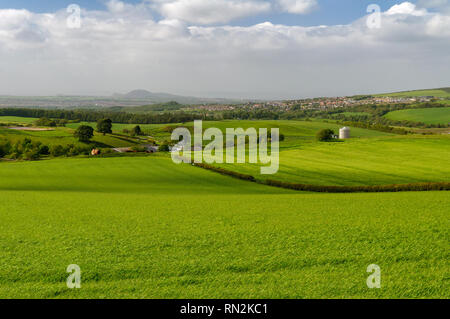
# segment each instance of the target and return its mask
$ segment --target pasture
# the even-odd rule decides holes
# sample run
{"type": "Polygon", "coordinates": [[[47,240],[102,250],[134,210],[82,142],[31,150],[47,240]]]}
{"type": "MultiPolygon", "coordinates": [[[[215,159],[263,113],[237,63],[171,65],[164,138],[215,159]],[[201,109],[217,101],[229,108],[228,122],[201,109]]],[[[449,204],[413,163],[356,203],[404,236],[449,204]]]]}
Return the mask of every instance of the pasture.
{"type": "MultiPolygon", "coordinates": [[[[67,145],[71,144],[76,145],[87,145],[78,141],[73,135],[74,130],[62,127],[55,128],[52,130],[44,131],[15,130],[0,126],[0,139],[5,139],[13,143],[27,138],[33,141],[39,141],[44,144],[49,146],[56,145],[67,145]]],[[[101,147],[105,148],[120,147],[125,147],[138,144],[139,142],[132,138],[113,134],[109,134],[104,136],[102,134],[95,132],[94,136],[89,144],[93,147],[101,147]]]]}
{"type": "Polygon", "coordinates": [[[374,138],[358,138],[337,142],[327,143],[311,141],[304,141],[295,148],[280,149],[280,169],[276,175],[259,175],[260,165],[247,163],[243,164],[214,164],[217,166],[242,173],[252,175],[261,180],[270,179],[302,184],[325,185],[368,185],[399,184],[446,181],[450,181],[450,167],[447,162],[450,157],[450,136],[389,136],[374,138]]]}
{"type": "Polygon", "coordinates": [[[0,194],[2,201],[0,208],[0,298],[336,298],[449,298],[449,253],[448,249],[450,196],[445,192],[367,194],[312,194],[293,192],[237,180],[184,164],[175,166],[168,158],[158,155],[144,158],[70,159],[8,163],[0,163],[0,194]],[[66,266],[76,263],[82,268],[82,288],[77,290],[66,289],[66,266]],[[366,285],[366,267],[374,262],[382,269],[382,289],[368,289],[366,285]]]}
{"type": "Polygon", "coordinates": [[[412,109],[408,109],[390,112],[384,116],[391,120],[401,121],[405,120],[415,122],[422,122],[428,124],[446,124],[450,123],[450,107],[445,107],[441,108],[434,108],[412,109]]]}

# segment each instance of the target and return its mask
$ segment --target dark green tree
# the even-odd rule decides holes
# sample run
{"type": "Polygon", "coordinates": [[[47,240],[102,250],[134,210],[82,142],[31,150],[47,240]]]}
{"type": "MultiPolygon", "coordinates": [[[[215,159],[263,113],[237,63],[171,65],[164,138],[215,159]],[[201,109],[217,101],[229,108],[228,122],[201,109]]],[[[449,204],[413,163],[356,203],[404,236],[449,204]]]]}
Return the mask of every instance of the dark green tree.
{"type": "Polygon", "coordinates": [[[89,142],[89,140],[93,137],[94,133],[94,129],[92,127],[84,125],[78,127],[74,134],[75,137],[79,139],[79,141],[84,142],[89,142]]]}
{"type": "Polygon", "coordinates": [[[102,119],[97,121],[97,131],[101,133],[103,133],[103,135],[112,133],[112,120],[110,119],[102,119]]]}
{"type": "Polygon", "coordinates": [[[170,148],[169,143],[165,142],[163,142],[159,147],[159,151],[162,152],[169,152],[170,150],[170,148]]]}
{"type": "Polygon", "coordinates": [[[142,131],[139,125],[137,126],[135,126],[132,130],[132,134],[133,136],[137,136],[142,135],[142,131]]]}
{"type": "Polygon", "coordinates": [[[323,129],[319,131],[316,136],[317,140],[320,141],[324,142],[325,141],[331,141],[333,138],[334,134],[335,134],[333,130],[329,129],[323,129]]]}

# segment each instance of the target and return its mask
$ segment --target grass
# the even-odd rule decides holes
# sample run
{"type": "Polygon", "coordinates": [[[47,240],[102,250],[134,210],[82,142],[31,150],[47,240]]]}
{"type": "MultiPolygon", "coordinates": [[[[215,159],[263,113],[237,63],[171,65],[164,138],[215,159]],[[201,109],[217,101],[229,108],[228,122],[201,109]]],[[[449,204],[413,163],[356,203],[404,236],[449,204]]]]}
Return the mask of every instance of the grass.
{"type": "Polygon", "coordinates": [[[384,116],[391,120],[401,121],[405,120],[415,122],[422,122],[428,124],[445,124],[450,123],[450,107],[445,107],[441,108],[435,108],[413,109],[409,109],[390,112],[384,116]]]}
{"type": "MultiPolygon", "coordinates": [[[[39,141],[49,146],[56,145],[66,145],[70,144],[79,145],[87,145],[80,142],[73,135],[73,130],[68,128],[56,128],[50,131],[27,131],[11,130],[4,127],[0,127],[0,139],[4,139],[14,142],[28,138],[34,141],[39,141]]],[[[101,134],[95,132],[93,139],[91,141],[90,145],[98,147],[126,147],[138,144],[136,140],[130,137],[121,136],[113,134],[108,134],[104,136],[101,134]]]]}
{"type": "Polygon", "coordinates": [[[448,217],[450,198],[446,192],[381,194],[304,194],[245,182],[222,176],[188,165],[176,165],[166,158],[158,156],[142,158],[72,159],[0,164],[0,195],[2,199],[0,210],[0,298],[324,298],[449,298],[449,258],[448,243],[450,224],[448,217]],[[67,265],[74,263],[80,265],[82,272],[82,289],[70,290],[65,287],[67,265]],[[382,269],[382,288],[373,290],[366,287],[367,265],[377,263],[382,269]]]}
{"type": "Polygon", "coordinates": [[[8,123],[27,124],[31,124],[38,119],[36,118],[17,117],[15,116],[0,116],[0,123],[8,123]]]}
{"type": "Polygon", "coordinates": [[[394,136],[377,138],[351,139],[344,142],[327,143],[315,142],[304,142],[299,148],[280,150],[280,168],[277,174],[265,176],[260,174],[260,164],[229,164],[225,163],[214,165],[242,173],[252,175],[259,179],[270,179],[303,184],[324,185],[368,185],[401,184],[424,182],[450,181],[450,167],[447,162],[450,157],[450,136],[394,136]]]}
{"type": "Polygon", "coordinates": [[[450,96],[450,88],[437,88],[439,89],[418,90],[408,91],[398,92],[386,94],[378,94],[378,96],[382,96],[401,97],[415,97],[428,96],[432,96],[442,98],[449,98],[450,96]]]}

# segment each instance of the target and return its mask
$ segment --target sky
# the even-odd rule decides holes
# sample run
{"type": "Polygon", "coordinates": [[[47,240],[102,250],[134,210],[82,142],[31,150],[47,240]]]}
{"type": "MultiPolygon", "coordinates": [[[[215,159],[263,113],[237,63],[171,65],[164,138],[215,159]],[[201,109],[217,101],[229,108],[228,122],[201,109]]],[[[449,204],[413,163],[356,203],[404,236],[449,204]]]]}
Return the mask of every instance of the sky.
{"type": "Polygon", "coordinates": [[[389,0],[137,0],[130,1],[108,0],[43,0],[37,1],[13,0],[0,0],[0,95],[106,95],[140,89],[158,92],[207,97],[283,99],[325,96],[337,96],[450,86],[450,0],[393,1],[389,0]]]}

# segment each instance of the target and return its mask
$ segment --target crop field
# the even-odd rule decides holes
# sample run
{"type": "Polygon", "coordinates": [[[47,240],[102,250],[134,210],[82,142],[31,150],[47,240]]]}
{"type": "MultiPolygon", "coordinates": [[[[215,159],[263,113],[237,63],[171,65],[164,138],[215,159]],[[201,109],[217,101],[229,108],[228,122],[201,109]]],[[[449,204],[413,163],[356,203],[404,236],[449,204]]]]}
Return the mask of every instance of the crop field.
{"type": "Polygon", "coordinates": [[[32,162],[0,163],[0,195],[2,199],[0,210],[0,298],[283,298],[400,298],[449,297],[449,228],[448,210],[450,199],[447,192],[364,194],[313,194],[293,192],[232,179],[185,164],[175,165],[166,157],[158,155],[144,158],[67,159],[32,162]],[[82,288],[75,290],[66,289],[67,265],[76,263],[82,268],[82,288]],[[374,290],[366,287],[367,265],[377,263],[382,269],[382,288],[374,290]]]}
{"type": "Polygon", "coordinates": [[[350,139],[343,142],[326,143],[316,142],[304,142],[297,148],[281,150],[280,155],[280,168],[278,174],[267,176],[258,176],[261,164],[214,164],[217,166],[243,173],[252,175],[260,179],[272,179],[302,184],[325,185],[375,185],[446,181],[450,181],[450,166],[448,162],[450,155],[450,136],[396,136],[372,138],[350,139]]]}
{"type": "Polygon", "coordinates": [[[422,122],[428,124],[446,124],[450,123],[450,107],[445,107],[441,108],[435,108],[413,109],[409,109],[390,112],[384,116],[391,120],[395,120],[399,121],[406,120],[414,122],[422,122]]]}
{"type": "MultiPolygon", "coordinates": [[[[0,162],[0,298],[352,298],[449,298],[449,217],[450,197],[447,192],[421,192],[356,194],[319,194],[291,191],[238,180],[186,164],[175,165],[168,154],[160,153],[142,157],[48,159],[31,162],[0,162]],[[66,267],[71,264],[80,265],[82,272],[82,288],[74,290],[66,288],[66,267]],[[382,273],[382,289],[368,289],[366,267],[371,264],[380,265],[382,273]]],[[[314,134],[322,128],[340,129],[337,124],[319,121],[221,121],[204,123],[204,128],[217,127],[223,131],[230,127],[280,128],[285,137],[280,149],[280,171],[270,179],[320,185],[363,185],[450,180],[450,136],[402,136],[352,127],[352,139],[343,142],[323,143],[315,141],[314,134]]],[[[17,131],[0,127],[0,137],[15,141],[26,137],[48,144],[79,143],[71,136],[77,124],[51,131],[17,131]]],[[[134,139],[117,134],[107,135],[95,134],[95,144],[118,147],[135,143],[134,139]]],[[[184,126],[192,127],[192,123],[141,126],[150,135],[162,140],[170,138],[170,127],[184,126]]],[[[257,165],[217,165],[262,178],[257,165]]],[[[134,124],[114,124],[115,133],[134,124]]]]}

